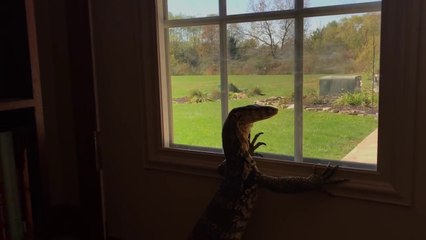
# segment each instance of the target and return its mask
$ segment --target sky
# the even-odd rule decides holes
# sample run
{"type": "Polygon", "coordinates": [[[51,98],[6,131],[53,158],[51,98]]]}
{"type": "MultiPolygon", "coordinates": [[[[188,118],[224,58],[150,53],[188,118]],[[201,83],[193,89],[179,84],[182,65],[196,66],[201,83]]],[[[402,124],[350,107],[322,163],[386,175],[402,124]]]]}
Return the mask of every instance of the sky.
{"type": "MultiPolygon", "coordinates": [[[[201,17],[211,15],[211,14],[218,15],[218,4],[219,0],[168,0],[168,10],[174,14],[184,14],[182,15],[201,17]]],[[[251,0],[227,0],[227,10],[228,14],[234,14],[247,13],[248,5],[251,0]]],[[[330,5],[348,4],[352,3],[373,2],[373,0],[308,0],[309,6],[314,7],[330,5]]],[[[321,27],[325,25],[329,22],[334,20],[338,20],[345,16],[340,15],[338,16],[334,16],[318,17],[314,19],[309,20],[309,26],[312,30],[321,27]]]]}

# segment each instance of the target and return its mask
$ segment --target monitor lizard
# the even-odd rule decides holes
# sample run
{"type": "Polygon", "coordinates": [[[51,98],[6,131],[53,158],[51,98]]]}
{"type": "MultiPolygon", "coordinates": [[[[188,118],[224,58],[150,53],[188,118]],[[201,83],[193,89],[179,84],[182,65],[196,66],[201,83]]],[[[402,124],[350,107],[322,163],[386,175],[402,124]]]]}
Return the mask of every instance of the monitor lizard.
{"type": "Polygon", "coordinates": [[[232,239],[234,240],[241,239],[246,227],[256,200],[258,188],[265,188],[274,192],[287,193],[294,193],[320,189],[323,185],[341,182],[345,180],[332,178],[338,166],[327,166],[325,170],[321,173],[314,172],[313,174],[307,177],[275,177],[264,174],[257,168],[256,163],[253,157],[257,148],[266,144],[262,142],[256,142],[258,137],[263,133],[256,134],[252,141],[250,138],[250,131],[253,123],[262,120],[269,118],[277,114],[278,110],[274,107],[255,105],[249,105],[242,107],[234,108],[229,114],[223,125],[222,132],[222,142],[224,154],[226,159],[218,168],[219,173],[224,177],[219,188],[202,215],[197,222],[189,238],[195,240],[200,240],[209,239],[213,240],[232,239]]]}

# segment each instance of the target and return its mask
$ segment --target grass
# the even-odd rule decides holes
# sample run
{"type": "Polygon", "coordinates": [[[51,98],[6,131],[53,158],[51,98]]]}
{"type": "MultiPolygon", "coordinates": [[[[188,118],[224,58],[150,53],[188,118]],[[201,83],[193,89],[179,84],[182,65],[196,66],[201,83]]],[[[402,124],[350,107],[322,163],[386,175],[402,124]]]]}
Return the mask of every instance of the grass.
{"type": "MultiPolygon", "coordinates": [[[[268,96],[290,96],[293,92],[294,87],[293,80],[293,75],[230,75],[228,81],[228,82],[233,84],[242,90],[247,89],[253,89],[258,87],[268,96]]],[[[187,75],[183,76],[172,76],[172,98],[178,98],[183,97],[188,95],[190,91],[196,89],[201,91],[204,93],[209,93],[220,89],[220,77],[217,75],[187,75]]],[[[304,89],[314,89],[318,88],[318,80],[321,75],[307,75],[304,80],[304,89]]]]}
{"type": "MultiPolygon", "coordinates": [[[[345,115],[325,112],[306,112],[304,114],[304,156],[311,157],[337,160],[342,158],[377,127],[377,121],[374,117],[345,115]]],[[[174,143],[188,145],[221,148],[221,118],[220,101],[195,104],[173,104],[174,143]]],[[[281,109],[277,115],[270,119],[256,123],[252,131],[254,133],[261,131],[265,133],[260,139],[268,144],[259,151],[280,154],[293,155],[294,141],[294,115],[293,110],[281,109]]],[[[230,76],[229,81],[242,90],[258,87],[265,95],[229,101],[230,108],[254,103],[255,99],[273,96],[291,96],[293,89],[293,77],[289,75],[265,75],[230,76]]],[[[172,80],[173,98],[188,96],[191,89],[197,89],[204,93],[218,90],[219,84],[219,76],[174,76],[172,80]]],[[[319,75],[310,75],[305,78],[305,89],[315,89],[318,85],[319,75]]]]}
{"type": "Polygon", "coordinates": [[[341,159],[355,147],[360,142],[373,131],[377,128],[377,120],[372,116],[359,116],[339,114],[324,112],[305,112],[304,117],[304,156],[308,157],[332,159],[341,159]]]}

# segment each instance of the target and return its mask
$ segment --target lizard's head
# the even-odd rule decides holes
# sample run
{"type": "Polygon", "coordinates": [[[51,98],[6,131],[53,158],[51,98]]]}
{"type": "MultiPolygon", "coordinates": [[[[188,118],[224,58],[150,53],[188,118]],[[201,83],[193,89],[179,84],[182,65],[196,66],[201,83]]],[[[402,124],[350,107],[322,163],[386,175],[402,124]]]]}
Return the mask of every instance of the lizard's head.
{"type": "Polygon", "coordinates": [[[277,114],[278,110],[277,108],[272,107],[268,106],[254,105],[248,105],[241,107],[235,108],[230,112],[228,117],[232,117],[235,121],[239,123],[239,125],[250,125],[254,123],[255,122],[262,120],[267,119],[277,114]]]}
{"type": "MultiPolygon", "coordinates": [[[[248,149],[248,137],[253,123],[262,120],[267,119],[277,114],[278,110],[279,109],[269,106],[251,105],[235,108],[230,112],[224,124],[222,133],[222,137],[223,141],[229,141],[233,142],[237,140],[241,146],[241,151],[244,151],[248,149]]],[[[224,144],[224,148],[227,146],[224,144]]]]}

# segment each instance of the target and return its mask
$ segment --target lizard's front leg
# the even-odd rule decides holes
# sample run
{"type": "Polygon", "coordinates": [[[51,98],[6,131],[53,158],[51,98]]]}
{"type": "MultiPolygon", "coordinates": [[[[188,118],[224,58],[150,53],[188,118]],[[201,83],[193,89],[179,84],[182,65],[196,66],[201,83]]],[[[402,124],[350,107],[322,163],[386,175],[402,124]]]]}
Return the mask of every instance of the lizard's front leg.
{"type": "MultiPolygon", "coordinates": [[[[259,148],[260,146],[264,146],[267,144],[263,142],[257,142],[257,140],[263,133],[264,132],[260,132],[256,134],[255,135],[252,141],[250,133],[248,137],[249,149],[249,154],[252,156],[257,156],[264,157],[260,154],[255,152],[255,150],[259,148]]],[[[223,176],[225,175],[226,167],[226,158],[224,161],[219,164],[217,170],[219,174],[219,175],[223,176]]]]}
{"type": "MultiPolygon", "coordinates": [[[[348,180],[345,179],[332,178],[339,166],[332,166],[328,165],[326,169],[321,173],[317,173],[316,171],[311,175],[307,177],[275,177],[266,175],[260,172],[258,173],[257,182],[259,186],[270,190],[274,192],[285,193],[294,193],[315,190],[320,190],[324,185],[340,183],[348,180]]],[[[326,193],[331,194],[325,191],[326,193]]]]}

